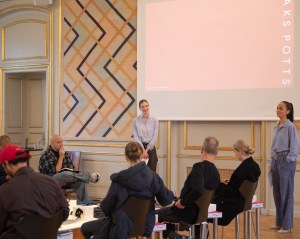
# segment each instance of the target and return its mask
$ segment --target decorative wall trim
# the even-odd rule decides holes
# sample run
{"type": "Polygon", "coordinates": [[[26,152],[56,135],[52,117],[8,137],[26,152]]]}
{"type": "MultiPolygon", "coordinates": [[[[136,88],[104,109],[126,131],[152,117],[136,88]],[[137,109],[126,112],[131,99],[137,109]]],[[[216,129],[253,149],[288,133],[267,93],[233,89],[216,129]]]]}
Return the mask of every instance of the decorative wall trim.
{"type": "Polygon", "coordinates": [[[2,29],[3,34],[2,35],[2,60],[3,62],[7,61],[11,61],[30,60],[34,60],[47,59],[49,55],[48,53],[49,45],[49,32],[48,23],[49,22],[40,20],[32,19],[26,19],[22,20],[19,20],[8,24],[3,26],[2,29]],[[42,24],[44,27],[45,33],[44,38],[45,36],[45,44],[44,55],[38,56],[27,57],[13,58],[6,58],[6,53],[5,55],[6,49],[6,40],[5,42],[6,36],[6,29],[8,29],[8,28],[19,24],[23,24],[24,23],[33,23],[42,24]]]}
{"type": "MultiPolygon", "coordinates": [[[[202,148],[202,146],[188,145],[188,121],[184,121],[184,131],[183,135],[184,139],[184,149],[191,150],[201,150],[202,148]]],[[[251,129],[251,147],[254,147],[255,145],[255,123],[253,122],[251,122],[250,131],[251,129]]],[[[218,150],[219,149],[221,151],[233,151],[232,148],[232,146],[219,146],[218,150]]]]}

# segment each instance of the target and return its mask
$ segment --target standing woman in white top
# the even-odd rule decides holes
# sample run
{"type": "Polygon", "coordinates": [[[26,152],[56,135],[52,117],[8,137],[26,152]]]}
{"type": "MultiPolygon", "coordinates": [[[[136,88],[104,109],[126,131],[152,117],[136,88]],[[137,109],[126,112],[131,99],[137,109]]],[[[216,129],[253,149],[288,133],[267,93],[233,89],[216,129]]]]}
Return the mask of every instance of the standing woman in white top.
{"type": "Polygon", "coordinates": [[[287,101],[283,101],[278,104],[276,112],[279,118],[279,122],[274,128],[271,150],[271,167],[273,186],[273,193],[276,210],[276,224],[271,228],[277,230],[278,233],[289,233],[293,227],[293,213],[294,191],[294,180],[296,165],[296,161],[298,153],[299,145],[297,130],[293,122],[294,120],[294,115],[293,104],[287,101]]]}
{"type": "Polygon", "coordinates": [[[157,155],[155,147],[156,142],[158,133],[158,120],[149,114],[149,104],[147,100],[143,99],[139,101],[139,110],[140,108],[142,114],[135,118],[133,122],[133,134],[134,140],[140,143],[144,150],[143,153],[143,159],[149,159],[147,164],[155,173],[156,171],[157,162],[158,160],[157,155]]]}

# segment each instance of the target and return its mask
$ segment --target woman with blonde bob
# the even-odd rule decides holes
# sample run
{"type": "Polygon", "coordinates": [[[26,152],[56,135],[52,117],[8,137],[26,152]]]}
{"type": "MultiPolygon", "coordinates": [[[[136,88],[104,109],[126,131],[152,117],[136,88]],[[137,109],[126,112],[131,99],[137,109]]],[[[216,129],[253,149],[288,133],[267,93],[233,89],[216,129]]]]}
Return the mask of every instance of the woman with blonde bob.
{"type": "Polygon", "coordinates": [[[215,197],[213,203],[217,204],[217,210],[223,212],[222,218],[218,220],[218,225],[228,225],[231,221],[238,214],[243,211],[245,200],[239,191],[239,188],[245,179],[255,183],[258,179],[261,173],[259,166],[254,160],[251,155],[253,155],[255,151],[254,149],[250,147],[248,143],[242,139],[238,139],[233,146],[233,150],[237,158],[241,163],[234,171],[231,176],[229,181],[226,180],[220,184],[215,193],[215,197]]]}

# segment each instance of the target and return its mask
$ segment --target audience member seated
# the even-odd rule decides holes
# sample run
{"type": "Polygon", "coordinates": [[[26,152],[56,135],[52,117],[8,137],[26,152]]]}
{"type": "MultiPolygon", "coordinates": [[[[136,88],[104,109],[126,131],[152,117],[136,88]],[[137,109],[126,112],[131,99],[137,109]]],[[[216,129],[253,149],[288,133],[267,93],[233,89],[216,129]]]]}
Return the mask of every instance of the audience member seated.
{"type": "MultiPolygon", "coordinates": [[[[6,147],[11,144],[11,143],[10,139],[8,135],[4,135],[0,136],[0,151],[2,151],[2,149],[6,147]]],[[[3,167],[2,166],[1,164],[0,167],[0,185],[1,185],[6,182],[7,182],[8,179],[10,179],[10,176],[6,174],[6,173],[3,167]]]]}
{"type": "Polygon", "coordinates": [[[89,200],[88,194],[86,188],[86,183],[94,183],[99,182],[100,178],[100,174],[94,173],[74,171],[74,166],[71,159],[69,155],[65,153],[63,146],[63,138],[59,135],[53,135],[50,139],[50,144],[40,157],[39,166],[39,172],[51,176],[59,182],[61,186],[70,185],[76,189],[78,194],[79,200],[84,201],[89,200]]]}
{"type": "MultiPolygon", "coordinates": [[[[173,192],[167,189],[159,175],[154,172],[141,160],[143,153],[143,148],[138,142],[129,142],[125,148],[125,158],[129,165],[128,169],[119,172],[111,175],[112,182],[108,192],[101,204],[101,207],[107,218],[89,222],[83,224],[81,230],[85,238],[89,239],[93,236],[98,239],[101,234],[102,238],[127,239],[131,229],[132,223],[123,209],[124,204],[129,197],[133,196],[145,198],[155,198],[161,205],[165,206],[171,203],[174,198],[173,192]],[[103,235],[104,231],[109,231],[105,236],[103,235]]],[[[150,237],[155,223],[155,217],[154,202],[147,216],[144,235],[146,237],[150,237]]]]}
{"type": "Polygon", "coordinates": [[[261,173],[259,166],[253,159],[251,155],[254,154],[255,150],[249,147],[248,143],[244,140],[239,140],[233,145],[233,149],[237,158],[241,163],[235,170],[231,176],[230,180],[225,182],[221,183],[215,193],[215,196],[213,200],[213,203],[217,204],[217,210],[223,212],[222,217],[218,221],[218,225],[228,225],[237,215],[243,211],[245,200],[239,191],[239,188],[245,179],[255,183],[258,179],[261,173]]]}
{"type": "Polygon", "coordinates": [[[8,238],[19,239],[23,238],[16,230],[16,225],[21,218],[30,214],[36,214],[45,217],[50,217],[60,210],[63,209],[63,219],[66,220],[69,214],[69,209],[68,204],[62,192],[59,184],[50,177],[34,172],[31,168],[27,166],[30,155],[25,152],[25,150],[15,145],[9,145],[0,152],[0,162],[3,166],[7,174],[12,177],[9,181],[0,187],[0,210],[1,214],[0,219],[0,238],[8,238]]]}
{"type": "MultiPolygon", "coordinates": [[[[203,146],[201,152],[201,161],[194,164],[191,172],[188,176],[181,191],[181,193],[178,199],[173,206],[160,209],[155,212],[158,214],[158,219],[160,222],[164,222],[192,224],[196,221],[198,214],[199,209],[195,203],[195,200],[199,198],[202,194],[205,189],[211,190],[215,190],[218,186],[220,182],[220,176],[218,171],[214,163],[215,158],[218,152],[217,148],[218,148],[219,143],[217,139],[213,137],[207,137],[204,141],[203,146]]],[[[167,223],[167,230],[163,232],[164,238],[181,238],[181,236],[174,232],[175,226],[167,223]]],[[[196,230],[195,236],[199,239],[199,230],[196,230]]]]}

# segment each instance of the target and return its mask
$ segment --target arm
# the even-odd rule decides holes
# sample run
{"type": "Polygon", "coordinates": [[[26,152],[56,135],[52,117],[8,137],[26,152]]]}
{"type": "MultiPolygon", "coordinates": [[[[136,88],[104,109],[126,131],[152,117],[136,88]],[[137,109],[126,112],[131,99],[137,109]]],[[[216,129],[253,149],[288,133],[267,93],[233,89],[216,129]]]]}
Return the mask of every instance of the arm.
{"type": "Polygon", "coordinates": [[[137,119],[138,118],[134,119],[133,124],[133,128],[132,126],[133,130],[133,137],[136,142],[140,143],[143,148],[143,145],[140,138],[138,134],[137,125],[137,119]]]}
{"type": "Polygon", "coordinates": [[[156,174],[155,180],[156,180],[159,186],[159,189],[155,196],[157,200],[160,205],[165,206],[169,205],[174,199],[174,193],[165,186],[163,180],[156,174]]]}
{"type": "Polygon", "coordinates": [[[299,142],[297,133],[296,128],[293,124],[292,127],[289,127],[289,154],[287,156],[287,160],[288,162],[295,161],[298,155],[299,146],[299,142]]]}
{"type": "Polygon", "coordinates": [[[159,123],[158,125],[158,120],[155,119],[154,123],[153,136],[150,142],[149,143],[148,147],[151,151],[153,149],[156,143],[158,134],[158,127],[159,123]]]}
{"type": "Polygon", "coordinates": [[[62,168],[64,158],[65,152],[63,147],[62,146],[59,150],[59,157],[57,162],[56,165],[55,170],[56,168],[56,173],[60,171],[62,168]]]}
{"type": "Polygon", "coordinates": [[[39,164],[38,168],[40,173],[45,174],[50,176],[54,176],[52,175],[56,174],[56,158],[54,154],[53,156],[50,152],[46,151],[45,151],[40,158],[39,163],[39,164]]]}
{"type": "Polygon", "coordinates": [[[192,203],[200,196],[201,196],[204,190],[204,177],[203,166],[199,164],[195,164],[192,169],[191,174],[190,172],[191,182],[191,188],[187,194],[182,196],[181,194],[180,199],[179,203],[184,206],[185,206],[192,203]]]}
{"type": "Polygon", "coordinates": [[[114,211],[115,206],[117,201],[117,196],[115,192],[117,192],[118,189],[116,184],[114,183],[112,183],[106,196],[101,203],[101,208],[105,214],[107,216],[111,216],[113,211],[114,211]]]}

